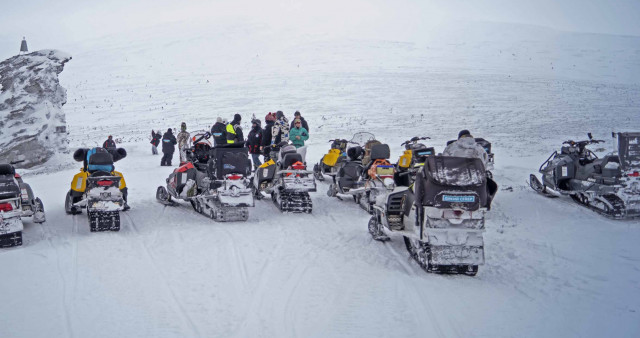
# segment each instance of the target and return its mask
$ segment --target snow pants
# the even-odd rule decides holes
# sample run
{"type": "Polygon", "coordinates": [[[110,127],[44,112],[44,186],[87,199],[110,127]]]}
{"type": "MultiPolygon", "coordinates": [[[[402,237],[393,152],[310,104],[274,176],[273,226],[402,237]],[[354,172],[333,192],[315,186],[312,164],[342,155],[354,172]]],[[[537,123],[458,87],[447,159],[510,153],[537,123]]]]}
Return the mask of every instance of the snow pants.
{"type": "Polygon", "coordinates": [[[169,153],[163,153],[163,156],[161,160],[161,166],[171,166],[172,156],[173,158],[173,152],[169,153]]]}
{"type": "Polygon", "coordinates": [[[258,168],[262,163],[259,158],[260,154],[253,154],[252,152],[251,157],[252,157],[254,170],[258,168]]]}

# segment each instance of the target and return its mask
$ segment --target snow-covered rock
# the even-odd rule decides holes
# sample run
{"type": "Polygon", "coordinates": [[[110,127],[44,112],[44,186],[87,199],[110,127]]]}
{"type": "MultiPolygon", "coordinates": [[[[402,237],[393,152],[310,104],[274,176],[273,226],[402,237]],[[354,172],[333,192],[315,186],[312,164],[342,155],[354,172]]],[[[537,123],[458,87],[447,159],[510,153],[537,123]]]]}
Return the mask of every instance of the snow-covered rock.
{"type": "Polygon", "coordinates": [[[26,168],[46,162],[56,151],[65,151],[67,142],[66,121],[62,107],[66,102],[66,91],[59,83],[58,76],[62,71],[66,62],[71,59],[71,55],[55,50],[41,50],[28,54],[15,56],[0,63],[0,162],[21,161],[17,166],[26,168]]]}

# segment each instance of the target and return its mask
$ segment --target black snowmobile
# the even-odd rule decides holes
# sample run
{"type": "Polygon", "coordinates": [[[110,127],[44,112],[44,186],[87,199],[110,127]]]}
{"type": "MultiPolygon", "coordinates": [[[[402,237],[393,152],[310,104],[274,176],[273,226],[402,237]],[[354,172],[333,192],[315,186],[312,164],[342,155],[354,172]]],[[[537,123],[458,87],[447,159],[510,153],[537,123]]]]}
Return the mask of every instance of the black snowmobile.
{"type": "Polygon", "coordinates": [[[373,238],[380,241],[390,240],[383,229],[402,234],[408,251],[413,258],[428,272],[461,273],[474,276],[478,271],[478,266],[484,263],[484,247],[482,234],[485,226],[485,215],[497,190],[497,185],[487,174],[481,159],[443,156],[429,156],[425,164],[418,172],[413,186],[409,187],[404,186],[396,188],[386,196],[377,200],[374,206],[375,213],[369,220],[368,229],[373,238]]]}
{"type": "Polygon", "coordinates": [[[347,160],[346,153],[348,145],[351,144],[363,146],[369,142],[375,140],[375,136],[371,133],[367,132],[357,132],[352,136],[351,140],[341,139],[333,139],[328,141],[332,143],[328,153],[323,156],[319,163],[314,166],[314,177],[320,181],[324,181],[324,175],[335,176],[339,169],[339,164],[347,160]]]}
{"type": "Polygon", "coordinates": [[[43,204],[40,198],[35,197],[31,188],[15,170],[12,164],[0,164],[0,247],[9,247],[22,245],[23,217],[32,217],[33,223],[41,223],[45,222],[45,217],[43,204]]]}
{"type": "Polygon", "coordinates": [[[364,172],[364,168],[362,161],[364,154],[364,150],[361,146],[357,145],[347,149],[347,160],[339,161],[336,165],[336,172],[332,177],[333,181],[330,185],[327,194],[330,197],[336,197],[341,200],[343,197],[348,198],[353,198],[354,201],[358,201],[356,195],[349,195],[348,192],[354,189],[362,188],[364,183],[360,179],[364,172]]]}
{"type": "Polygon", "coordinates": [[[122,148],[108,150],[99,147],[91,149],[81,148],[74,152],[74,160],[84,163],[80,172],[73,177],[71,188],[67,194],[65,201],[65,210],[67,214],[80,214],[85,207],[90,223],[90,231],[120,231],[120,211],[125,211],[129,209],[127,202],[127,188],[122,174],[115,170],[114,163],[126,157],[126,150],[122,148]]]}
{"type": "Polygon", "coordinates": [[[302,155],[297,152],[295,146],[284,143],[277,145],[272,145],[270,151],[271,155],[271,159],[263,164],[256,170],[253,181],[254,196],[258,199],[271,195],[272,200],[281,212],[307,213],[312,213],[312,202],[308,192],[316,192],[316,183],[314,177],[314,172],[306,170],[306,164],[303,159],[302,155]]]}
{"type": "Polygon", "coordinates": [[[172,199],[186,200],[190,202],[194,210],[219,222],[232,221],[247,221],[249,214],[248,207],[254,207],[250,178],[251,170],[251,163],[248,157],[248,150],[243,143],[224,144],[212,148],[209,139],[211,135],[207,132],[196,132],[192,139],[192,144],[186,152],[187,162],[173,171],[166,180],[167,186],[158,186],[156,194],[157,200],[164,204],[175,206],[179,204],[172,199]]]}
{"type": "Polygon", "coordinates": [[[430,139],[430,137],[417,137],[417,136],[400,144],[406,148],[396,164],[396,168],[395,181],[397,186],[410,186],[415,180],[416,174],[424,165],[428,156],[435,155],[435,149],[432,147],[428,147],[418,141],[430,139]]]}
{"type": "Polygon", "coordinates": [[[540,166],[539,171],[542,176],[541,180],[534,174],[530,175],[529,185],[536,191],[548,197],[557,197],[563,195],[568,195],[576,202],[606,216],[616,219],[640,217],[640,133],[614,133],[613,137],[617,137],[617,152],[610,153],[599,159],[587,146],[604,142],[603,140],[596,140],[588,133],[589,140],[579,141],[570,140],[563,142],[560,152],[556,151],[540,166]]]}

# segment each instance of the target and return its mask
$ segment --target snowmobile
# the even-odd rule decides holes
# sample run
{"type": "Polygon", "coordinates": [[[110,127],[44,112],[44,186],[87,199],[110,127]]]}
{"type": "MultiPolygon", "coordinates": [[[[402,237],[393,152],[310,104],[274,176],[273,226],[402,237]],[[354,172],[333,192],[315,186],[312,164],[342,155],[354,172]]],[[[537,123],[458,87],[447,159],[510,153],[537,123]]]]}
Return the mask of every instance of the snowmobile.
{"type": "Polygon", "coordinates": [[[320,181],[324,181],[324,175],[333,176],[338,172],[338,165],[342,162],[347,160],[346,155],[347,148],[349,144],[362,145],[371,140],[375,139],[374,135],[368,132],[358,132],[352,136],[351,140],[341,139],[333,139],[328,141],[331,142],[331,147],[328,153],[324,155],[320,161],[313,168],[315,178],[320,181]]]}
{"type": "Polygon", "coordinates": [[[247,221],[249,214],[249,208],[254,206],[250,179],[251,169],[251,163],[248,157],[248,150],[243,143],[224,144],[213,148],[209,139],[212,135],[208,132],[196,132],[192,139],[192,144],[186,152],[187,161],[172,172],[166,180],[166,189],[163,185],[157,188],[156,197],[158,201],[166,205],[177,206],[178,204],[174,199],[189,201],[194,210],[219,222],[236,221],[247,221]]]}
{"type": "Polygon", "coordinates": [[[336,173],[332,177],[333,181],[330,185],[327,194],[330,197],[336,197],[341,200],[344,197],[352,198],[357,201],[356,195],[347,195],[350,190],[361,188],[363,187],[363,182],[359,180],[364,171],[364,167],[362,163],[362,159],[364,155],[364,150],[361,146],[357,145],[347,149],[347,159],[339,162],[336,165],[336,173]]]}
{"type": "Polygon", "coordinates": [[[22,234],[23,226],[22,217],[32,217],[33,223],[41,223],[45,222],[45,217],[43,204],[40,198],[35,197],[29,184],[25,183],[20,175],[16,172],[12,164],[0,164],[0,247],[9,247],[22,245],[22,234]]]}
{"type": "Polygon", "coordinates": [[[617,137],[617,152],[610,153],[599,159],[587,146],[604,142],[603,140],[596,140],[588,132],[588,140],[578,141],[569,140],[564,142],[560,152],[556,151],[540,166],[539,172],[542,176],[541,180],[534,174],[530,175],[529,185],[537,192],[548,197],[558,197],[562,195],[568,195],[576,202],[606,216],[616,219],[631,218],[640,216],[640,132],[631,133],[614,133],[613,137],[617,137]]]}
{"type": "Polygon", "coordinates": [[[271,195],[272,200],[281,212],[312,213],[312,202],[308,192],[316,192],[316,183],[314,177],[314,172],[306,170],[306,165],[303,160],[302,155],[298,153],[293,145],[284,143],[277,145],[272,145],[270,151],[271,155],[271,159],[263,164],[256,170],[253,182],[254,196],[258,199],[271,195]],[[276,158],[277,162],[272,159],[276,158]]]}
{"type": "Polygon", "coordinates": [[[435,155],[435,149],[432,147],[428,147],[418,141],[430,139],[430,137],[417,137],[417,136],[400,144],[406,148],[396,164],[396,168],[395,181],[398,186],[410,186],[415,180],[416,174],[424,165],[428,156],[435,155]]]}
{"type": "Polygon", "coordinates": [[[371,214],[374,212],[373,206],[377,198],[386,194],[395,188],[394,176],[395,174],[395,168],[388,160],[390,156],[390,150],[388,145],[376,142],[368,142],[369,145],[374,144],[370,147],[365,144],[365,153],[363,156],[363,168],[362,173],[357,182],[358,188],[351,189],[346,193],[355,196],[355,201],[365,210],[371,214]]]}
{"type": "Polygon", "coordinates": [[[82,209],[86,208],[90,226],[90,231],[120,231],[120,211],[125,211],[129,209],[127,202],[127,187],[122,173],[115,171],[114,163],[126,157],[126,150],[122,148],[107,150],[103,148],[97,147],[92,149],[82,148],[75,150],[73,157],[78,162],[83,162],[83,166],[79,173],[75,175],[71,183],[71,188],[66,195],[65,204],[65,213],[74,215],[82,213],[82,209]]]}
{"type": "Polygon", "coordinates": [[[484,264],[484,246],[482,233],[485,227],[485,215],[498,188],[494,182],[487,174],[481,159],[443,156],[428,156],[424,166],[417,173],[414,184],[410,187],[402,186],[396,188],[388,194],[377,199],[374,208],[374,215],[369,219],[368,229],[373,238],[380,241],[390,240],[383,229],[403,235],[406,247],[411,256],[428,272],[453,273],[462,273],[473,276],[478,273],[478,266],[484,264]]]}

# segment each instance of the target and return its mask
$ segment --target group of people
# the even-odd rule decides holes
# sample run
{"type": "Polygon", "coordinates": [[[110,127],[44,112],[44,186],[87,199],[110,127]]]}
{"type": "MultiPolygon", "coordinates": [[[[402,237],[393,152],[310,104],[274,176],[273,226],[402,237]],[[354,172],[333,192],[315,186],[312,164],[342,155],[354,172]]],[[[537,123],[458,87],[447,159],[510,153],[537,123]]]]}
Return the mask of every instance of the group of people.
{"type": "MultiPolygon", "coordinates": [[[[262,165],[261,154],[267,162],[270,158],[270,147],[290,140],[296,148],[303,148],[309,137],[309,125],[299,111],[295,111],[293,121],[290,123],[282,111],[270,112],[264,117],[265,125],[263,129],[261,120],[254,117],[251,121],[251,129],[245,140],[241,124],[242,118],[241,114],[235,114],[232,121],[228,123],[226,119],[218,117],[215,124],[211,127],[211,135],[213,136],[214,146],[220,146],[225,144],[244,143],[248,148],[252,158],[254,169],[262,165]]],[[[182,122],[180,131],[176,137],[170,127],[163,135],[158,131],[152,130],[151,135],[152,154],[158,154],[158,146],[162,143],[163,156],[161,160],[161,166],[170,166],[177,144],[180,155],[180,163],[186,162],[186,151],[189,146],[190,135],[187,131],[186,123],[182,122]]]]}

